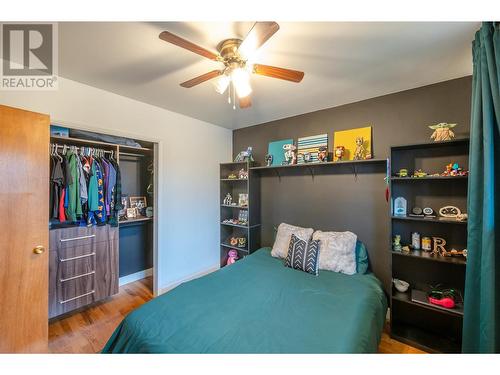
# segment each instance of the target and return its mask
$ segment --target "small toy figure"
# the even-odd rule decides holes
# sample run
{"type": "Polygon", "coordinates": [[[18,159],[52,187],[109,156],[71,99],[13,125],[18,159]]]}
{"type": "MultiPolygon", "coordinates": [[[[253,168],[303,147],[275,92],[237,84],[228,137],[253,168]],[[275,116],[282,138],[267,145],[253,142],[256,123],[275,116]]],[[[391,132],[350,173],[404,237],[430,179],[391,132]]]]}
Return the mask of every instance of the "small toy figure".
{"type": "Polygon", "coordinates": [[[436,142],[447,141],[452,140],[455,136],[454,132],[451,129],[455,127],[457,124],[440,123],[438,124],[429,126],[430,129],[434,130],[430,138],[434,140],[436,142]]]}
{"type": "Polygon", "coordinates": [[[238,238],[238,247],[243,248],[246,246],[246,237],[242,237],[238,238]]]}
{"type": "Polygon", "coordinates": [[[240,171],[238,173],[238,179],[248,179],[248,172],[244,169],[240,169],[240,171]]]}
{"type": "Polygon", "coordinates": [[[283,165],[292,165],[297,163],[297,159],[295,151],[296,151],[296,146],[292,144],[287,144],[283,145],[283,147],[284,152],[285,151],[284,155],[285,159],[283,162],[283,165]]]}
{"type": "Polygon", "coordinates": [[[408,177],[408,170],[403,168],[397,173],[398,177],[408,177]]]}
{"type": "Polygon", "coordinates": [[[250,145],[245,151],[241,151],[237,156],[236,155],[235,162],[249,161],[252,162],[254,161],[253,156],[253,149],[250,145]]]}
{"type": "Polygon", "coordinates": [[[270,154],[266,154],[265,159],[265,161],[267,166],[271,166],[273,161],[273,155],[270,154]]]}
{"type": "Polygon", "coordinates": [[[341,161],[344,155],[345,151],[345,147],[343,146],[337,146],[334,153],[336,160],[334,161],[341,161]]]}
{"type": "Polygon", "coordinates": [[[326,146],[320,146],[318,150],[318,161],[321,162],[327,162],[328,160],[328,151],[326,146]]]}
{"type": "Polygon", "coordinates": [[[401,237],[400,235],[396,235],[394,236],[393,245],[393,250],[396,251],[400,252],[402,249],[401,242],[401,237]]]}
{"type": "Polygon", "coordinates": [[[307,163],[311,162],[312,158],[311,153],[309,152],[305,152],[303,155],[303,159],[305,163],[307,163]]]}
{"type": "Polygon", "coordinates": [[[231,205],[232,203],[232,197],[230,193],[227,193],[227,194],[224,199],[223,202],[224,205],[231,205]]]}
{"type": "Polygon", "coordinates": [[[236,174],[232,173],[228,175],[228,179],[236,179],[237,178],[236,174]]]}
{"type": "Polygon", "coordinates": [[[238,252],[236,250],[232,249],[231,248],[228,253],[226,265],[231,265],[235,263],[239,258],[238,256],[238,252]]]}
{"type": "Polygon", "coordinates": [[[232,246],[236,246],[238,243],[238,238],[236,237],[231,237],[230,240],[230,245],[232,246]]]}
{"type": "Polygon", "coordinates": [[[413,176],[415,178],[420,178],[428,176],[426,175],[428,174],[421,169],[419,169],[414,171],[413,176]]]}
{"type": "Polygon", "coordinates": [[[356,145],[356,148],[354,154],[353,160],[362,160],[366,159],[366,151],[363,145],[364,143],[364,138],[362,137],[357,137],[355,141],[356,145]]]}

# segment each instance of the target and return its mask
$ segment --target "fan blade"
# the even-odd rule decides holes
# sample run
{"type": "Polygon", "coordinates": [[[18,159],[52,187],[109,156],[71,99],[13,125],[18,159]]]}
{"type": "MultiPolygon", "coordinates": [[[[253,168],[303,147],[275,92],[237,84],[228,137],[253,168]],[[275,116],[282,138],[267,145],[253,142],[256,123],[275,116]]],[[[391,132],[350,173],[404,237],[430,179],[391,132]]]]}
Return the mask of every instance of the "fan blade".
{"type": "Polygon", "coordinates": [[[304,76],[304,72],[288,69],[271,66],[258,64],[254,64],[253,69],[254,73],[261,75],[285,80],[295,82],[300,82],[304,76]]]}
{"type": "Polygon", "coordinates": [[[242,108],[247,108],[251,107],[252,104],[250,95],[247,95],[249,96],[243,98],[239,98],[239,107],[242,108]]]}
{"type": "Polygon", "coordinates": [[[219,76],[224,73],[223,72],[223,71],[218,70],[214,70],[212,71],[204,74],[187,81],[180,84],[180,86],[184,87],[185,88],[190,88],[201,83],[219,76]]]}
{"type": "Polygon", "coordinates": [[[195,53],[212,60],[217,61],[219,60],[220,56],[206,49],[186,40],[167,31],[160,32],[159,38],[163,40],[195,53]]]}
{"type": "Polygon", "coordinates": [[[248,58],[250,54],[259,48],[270,38],[279,30],[279,25],[275,22],[256,22],[239,47],[239,52],[244,56],[248,58]]]}

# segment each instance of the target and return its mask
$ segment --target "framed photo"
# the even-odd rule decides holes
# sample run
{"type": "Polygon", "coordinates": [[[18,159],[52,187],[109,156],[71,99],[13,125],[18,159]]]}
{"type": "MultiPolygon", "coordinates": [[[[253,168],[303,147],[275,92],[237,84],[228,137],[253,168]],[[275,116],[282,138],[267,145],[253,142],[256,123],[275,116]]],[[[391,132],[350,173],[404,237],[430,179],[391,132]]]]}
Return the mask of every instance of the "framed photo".
{"type": "Polygon", "coordinates": [[[126,211],[128,207],[129,209],[129,199],[128,195],[122,193],[121,202],[123,209],[119,210],[118,214],[119,218],[122,218],[127,216],[127,212],[126,211]]]}
{"type": "Polygon", "coordinates": [[[240,193],[239,196],[239,201],[238,205],[242,207],[247,207],[248,205],[248,194],[244,193],[240,193]]]}
{"type": "Polygon", "coordinates": [[[137,208],[127,208],[126,211],[126,215],[128,219],[135,218],[137,217],[137,208]]]}
{"type": "Polygon", "coordinates": [[[138,210],[145,209],[147,206],[147,201],[145,196],[132,197],[131,195],[130,200],[130,207],[133,208],[137,208],[138,210]]]}

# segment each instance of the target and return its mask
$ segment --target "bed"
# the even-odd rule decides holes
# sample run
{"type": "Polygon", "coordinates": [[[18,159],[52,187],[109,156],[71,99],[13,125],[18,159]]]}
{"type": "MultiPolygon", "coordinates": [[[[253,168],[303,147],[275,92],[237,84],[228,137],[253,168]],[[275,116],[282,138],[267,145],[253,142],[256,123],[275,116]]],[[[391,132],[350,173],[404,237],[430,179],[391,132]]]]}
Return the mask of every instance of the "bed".
{"type": "Polygon", "coordinates": [[[368,353],[377,352],[387,308],[387,302],[381,283],[372,273],[348,275],[323,270],[317,276],[282,266],[284,261],[272,257],[269,248],[263,248],[232,265],[205,276],[183,284],[143,305],[128,315],[117,328],[103,349],[103,353],[368,353]]]}

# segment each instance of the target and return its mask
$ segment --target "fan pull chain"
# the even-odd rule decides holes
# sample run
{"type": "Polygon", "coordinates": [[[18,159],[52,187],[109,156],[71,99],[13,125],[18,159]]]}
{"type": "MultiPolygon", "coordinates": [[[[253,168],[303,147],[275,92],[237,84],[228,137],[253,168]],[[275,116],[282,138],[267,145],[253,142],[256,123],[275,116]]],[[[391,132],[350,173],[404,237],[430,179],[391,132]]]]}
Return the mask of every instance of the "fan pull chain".
{"type": "Polygon", "coordinates": [[[235,101],[235,89],[233,86],[233,110],[237,109],[236,108],[235,101]]]}

